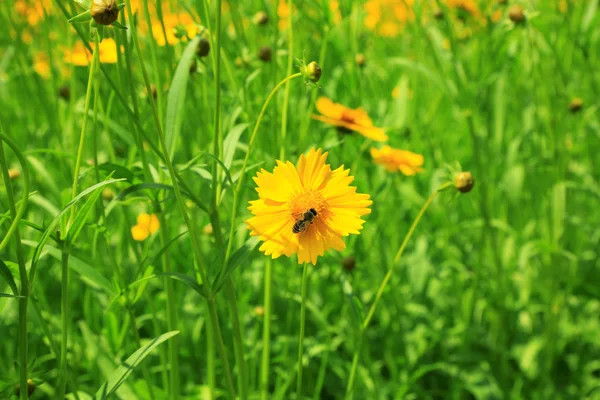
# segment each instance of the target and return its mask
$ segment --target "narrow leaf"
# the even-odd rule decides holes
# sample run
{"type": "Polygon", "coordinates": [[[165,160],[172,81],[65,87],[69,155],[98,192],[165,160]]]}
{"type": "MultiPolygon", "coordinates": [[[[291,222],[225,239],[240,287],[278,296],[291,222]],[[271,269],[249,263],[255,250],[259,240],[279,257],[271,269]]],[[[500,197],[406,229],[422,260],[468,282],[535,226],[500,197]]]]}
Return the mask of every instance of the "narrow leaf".
{"type": "Polygon", "coordinates": [[[15,283],[14,278],[10,270],[3,260],[0,260],[0,276],[1,276],[5,279],[12,291],[15,296],[19,294],[18,293],[17,287],[15,283]]]}
{"type": "Polygon", "coordinates": [[[105,383],[100,387],[95,396],[95,400],[105,399],[112,395],[127,378],[136,367],[151,353],[153,349],[167,340],[179,334],[179,331],[171,331],[151,340],[151,341],[143,346],[134,353],[114,371],[105,383]]]}
{"type": "Polygon", "coordinates": [[[201,37],[198,35],[187,45],[177,67],[172,80],[168,94],[165,122],[165,138],[170,157],[172,158],[176,147],[176,139],[179,134],[182,119],[183,107],[185,100],[190,67],[194,59],[196,50],[201,37]]]}
{"type": "Polygon", "coordinates": [[[248,259],[255,249],[259,242],[259,237],[251,237],[246,241],[244,245],[235,252],[229,259],[225,268],[223,272],[218,275],[213,284],[213,286],[215,293],[220,291],[224,283],[226,278],[237,268],[244,262],[248,259]]]}

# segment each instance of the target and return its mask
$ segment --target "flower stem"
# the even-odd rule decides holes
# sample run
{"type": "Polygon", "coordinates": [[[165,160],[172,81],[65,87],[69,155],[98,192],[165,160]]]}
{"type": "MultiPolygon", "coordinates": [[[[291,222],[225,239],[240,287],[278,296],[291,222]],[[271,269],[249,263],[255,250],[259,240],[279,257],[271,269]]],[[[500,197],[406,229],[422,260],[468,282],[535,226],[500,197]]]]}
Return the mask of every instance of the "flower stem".
{"type": "MultiPolygon", "coordinates": [[[[216,0],[216,12],[217,10],[215,33],[216,33],[215,46],[213,54],[215,61],[215,92],[216,96],[215,103],[214,132],[213,140],[214,140],[213,154],[215,158],[222,159],[221,155],[222,151],[221,112],[221,26],[222,3],[221,0],[216,0]]],[[[220,201],[221,181],[218,176],[219,174],[219,166],[217,162],[213,163],[212,186],[214,191],[213,196],[213,208],[216,208],[220,201]]]]}
{"type": "Polygon", "coordinates": [[[303,263],[302,288],[301,303],[300,324],[300,328],[298,350],[298,362],[297,385],[297,394],[296,398],[301,400],[302,388],[303,356],[303,347],[305,328],[306,301],[307,293],[308,273],[309,267],[308,263],[303,263]]]}
{"type": "Polygon", "coordinates": [[[62,244],[61,269],[61,339],[60,368],[59,375],[58,394],[57,398],[64,399],[66,390],[67,373],[68,329],[68,310],[69,299],[68,292],[68,262],[69,254],[68,243],[64,242],[62,244]]]}
{"type": "Polygon", "coordinates": [[[292,79],[302,76],[302,73],[297,73],[287,77],[277,84],[271,92],[264,103],[249,141],[248,146],[248,150],[244,159],[240,175],[234,194],[233,204],[232,208],[231,225],[229,233],[229,237],[226,254],[224,259],[226,264],[231,252],[235,227],[235,223],[238,205],[239,195],[243,181],[243,179],[247,166],[248,161],[256,135],[267,107],[269,103],[279,88],[292,79]]]}
{"type": "Polygon", "coordinates": [[[261,400],[268,400],[268,392],[270,357],[270,332],[271,310],[271,299],[272,277],[272,262],[271,258],[267,258],[265,265],[264,280],[264,304],[263,327],[263,346],[261,372],[260,380],[261,400]]]}
{"type": "Polygon", "coordinates": [[[365,332],[368,327],[378,305],[384,291],[391,278],[395,265],[397,265],[402,255],[409,240],[413,234],[422,217],[430,205],[437,196],[440,190],[437,190],[432,193],[423,206],[411,226],[394,258],[392,266],[388,271],[378,289],[374,302],[360,328],[358,339],[354,354],[349,378],[346,390],[346,399],[350,399],[351,397],[360,353],[364,339],[365,332]]]}
{"type": "MultiPolygon", "coordinates": [[[[281,138],[280,159],[285,160],[285,152],[287,129],[287,123],[288,109],[290,86],[289,79],[285,85],[284,100],[282,112],[281,138]]],[[[288,62],[286,75],[291,75],[293,63],[293,23],[292,0],[288,0],[288,8],[290,11],[288,33],[288,62]]]]}
{"type": "MultiPolygon", "coordinates": [[[[27,326],[27,312],[29,292],[29,286],[27,272],[21,244],[21,240],[18,225],[24,210],[27,204],[29,193],[29,174],[26,162],[16,145],[1,133],[0,134],[0,166],[3,175],[9,203],[10,212],[14,219],[13,223],[15,227],[14,232],[17,259],[21,284],[19,303],[19,371],[20,399],[24,400],[28,398],[28,390],[22,388],[27,388],[28,370],[28,349],[27,326]],[[14,197],[14,193],[8,171],[8,167],[4,152],[3,141],[7,142],[19,159],[24,176],[24,197],[19,210],[17,211],[14,197]]],[[[0,132],[3,131],[0,124],[0,132]]]]}
{"type": "MultiPolygon", "coordinates": [[[[98,56],[98,36],[96,33],[95,40],[95,45],[89,71],[88,81],[87,85],[82,125],[74,173],[71,195],[71,199],[75,198],[77,194],[78,181],[85,140],[85,136],[89,111],[94,78],[95,67],[98,56]]],[[[67,230],[72,222],[76,211],[76,207],[71,207],[70,215],[67,226],[67,230]]]]}

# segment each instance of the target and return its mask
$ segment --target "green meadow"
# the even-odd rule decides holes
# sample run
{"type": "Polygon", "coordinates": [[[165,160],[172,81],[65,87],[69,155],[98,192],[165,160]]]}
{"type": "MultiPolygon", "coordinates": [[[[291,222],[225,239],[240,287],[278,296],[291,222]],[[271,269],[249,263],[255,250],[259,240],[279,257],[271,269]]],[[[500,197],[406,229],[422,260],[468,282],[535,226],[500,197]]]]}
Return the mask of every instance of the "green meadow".
{"type": "Polygon", "coordinates": [[[0,399],[171,399],[533,399],[600,399],[600,3],[596,0],[248,0],[137,0],[124,4],[110,0],[4,0],[0,10],[0,399]]]}

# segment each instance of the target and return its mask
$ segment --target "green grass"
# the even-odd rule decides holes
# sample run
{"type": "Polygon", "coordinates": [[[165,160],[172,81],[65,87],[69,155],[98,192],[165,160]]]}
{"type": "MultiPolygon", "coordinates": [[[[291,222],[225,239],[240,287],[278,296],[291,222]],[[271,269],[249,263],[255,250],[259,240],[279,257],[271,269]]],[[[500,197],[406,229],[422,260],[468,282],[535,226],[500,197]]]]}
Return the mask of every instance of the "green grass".
{"type": "MultiPolygon", "coordinates": [[[[263,1],[230,2],[217,14],[218,1],[171,1],[174,10],[191,15],[211,44],[209,57],[200,58],[194,53],[200,37],[162,47],[145,31],[131,24],[131,9],[123,9],[119,20],[130,29],[104,28],[104,41],[114,38],[122,49],[115,64],[101,62],[98,70],[65,64],[63,52],[82,40],[94,47],[88,24],[70,25],[67,20],[83,10],[73,2],[56,0],[39,23],[30,26],[13,0],[0,4],[0,207],[0,398],[16,398],[15,387],[33,379],[33,399],[90,398],[153,399],[231,398],[254,399],[600,399],[600,110],[600,19],[597,1],[480,2],[482,19],[500,9],[501,20],[487,23],[447,8],[444,2],[416,2],[415,15],[396,38],[384,38],[366,29],[364,4],[340,0],[341,21],[337,21],[327,2],[292,2],[293,30],[278,30],[277,4],[263,1]],[[252,178],[261,167],[271,171],[280,156],[294,163],[313,146],[329,151],[329,164],[350,168],[359,192],[371,194],[373,204],[361,234],[347,237],[344,252],[330,251],[306,269],[306,298],[303,302],[303,269],[294,256],[272,260],[259,252],[246,227],[248,201],[258,198],[252,178]],[[311,117],[316,98],[322,95],[350,107],[364,107],[377,126],[385,127],[391,146],[423,154],[425,172],[409,177],[374,164],[368,149],[381,146],[358,134],[344,135],[311,117]],[[453,187],[440,193],[424,213],[398,262],[395,256],[424,203],[450,178],[456,166],[475,175],[475,189],[459,196],[453,187]],[[295,57],[318,62],[323,72],[318,88],[307,86],[299,76],[281,85],[261,114],[265,102],[278,83],[297,71],[295,57]],[[158,214],[160,229],[143,242],[133,241],[130,231],[141,212],[158,214]],[[508,18],[509,8],[518,3],[525,9],[525,21],[516,25],[508,18]],[[52,66],[44,78],[33,68],[41,56],[52,66]],[[268,25],[258,25],[251,19],[259,10],[269,13],[268,25]],[[272,47],[272,61],[263,63],[257,55],[263,46],[272,47]],[[303,336],[301,381],[297,383],[299,339],[303,336]],[[387,273],[389,278],[375,310],[376,296],[387,273]],[[569,103],[582,98],[583,108],[573,113],[569,103]],[[349,256],[356,262],[352,272],[342,268],[349,256]],[[443,20],[432,17],[436,6],[445,12],[443,20]],[[364,67],[354,61],[358,52],[365,55],[364,67]],[[18,178],[9,179],[8,168],[22,172],[18,178]]],[[[132,17],[141,25],[154,18],[142,8],[132,17]]]]}

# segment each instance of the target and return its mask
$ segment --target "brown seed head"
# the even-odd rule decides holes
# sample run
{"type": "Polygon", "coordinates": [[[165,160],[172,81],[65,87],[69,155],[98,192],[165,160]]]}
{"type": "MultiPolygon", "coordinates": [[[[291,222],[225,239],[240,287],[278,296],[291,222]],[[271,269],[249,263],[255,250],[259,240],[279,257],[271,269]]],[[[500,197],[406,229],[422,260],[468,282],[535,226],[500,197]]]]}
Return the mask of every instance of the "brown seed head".
{"type": "Polygon", "coordinates": [[[111,24],[117,20],[119,12],[119,10],[115,0],[93,0],[92,4],[90,9],[92,17],[97,24],[106,26],[111,24]]]}
{"type": "Polygon", "coordinates": [[[523,8],[519,5],[513,5],[509,10],[509,16],[510,20],[517,24],[525,21],[525,17],[523,8]]]}
{"type": "Polygon", "coordinates": [[[474,186],[474,178],[470,172],[461,172],[455,176],[455,187],[462,193],[467,193],[471,191],[474,186]]]}

